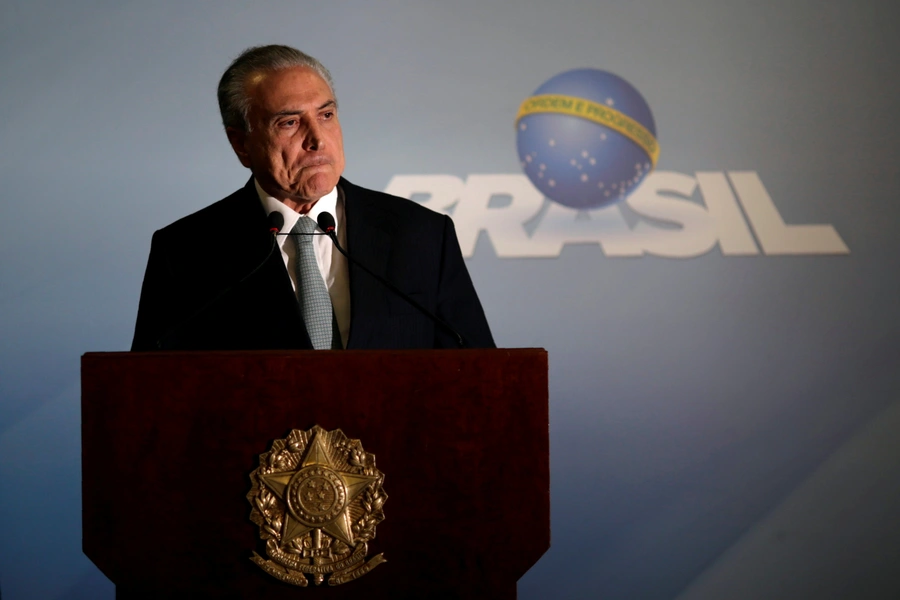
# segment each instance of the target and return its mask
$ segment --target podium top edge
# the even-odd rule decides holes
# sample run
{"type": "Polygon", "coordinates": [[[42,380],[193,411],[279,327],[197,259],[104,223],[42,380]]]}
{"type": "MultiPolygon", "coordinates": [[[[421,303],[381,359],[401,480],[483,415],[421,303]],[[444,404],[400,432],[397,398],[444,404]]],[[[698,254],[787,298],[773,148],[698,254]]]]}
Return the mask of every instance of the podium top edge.
{"type": "Polygon", "coordinates": [[[437,354],[441,353],[456,354],[462,353],[466,354],[513,355],[547,355],[547,350],[543,348],[497,348],[493,349],[419,349],[397,350],[243,350],[189,351],[158,351],[142,352],[120,351],[95,351],[82,354],[81,359],[111,358],[124,356],[159,357],[182,356],[197,356],[202,355],[235,357],[240,356],[303,356],[313,354],[317,356],[336,355],[357,355],[406,356],[422,354],[437,354]]]}

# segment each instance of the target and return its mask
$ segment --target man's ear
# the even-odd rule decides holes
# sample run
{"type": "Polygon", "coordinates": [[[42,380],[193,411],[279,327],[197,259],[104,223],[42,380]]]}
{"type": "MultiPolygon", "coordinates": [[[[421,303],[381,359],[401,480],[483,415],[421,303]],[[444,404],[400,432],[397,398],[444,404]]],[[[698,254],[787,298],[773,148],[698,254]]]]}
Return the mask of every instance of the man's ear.
{"type": "Polygon", "coordinates": [[[240,129],[232,127],[226,127],[226,134],[233,149],[243,166],[251,168],[250,156],[247,150],[246,144],[248,133],[240,129]]]}

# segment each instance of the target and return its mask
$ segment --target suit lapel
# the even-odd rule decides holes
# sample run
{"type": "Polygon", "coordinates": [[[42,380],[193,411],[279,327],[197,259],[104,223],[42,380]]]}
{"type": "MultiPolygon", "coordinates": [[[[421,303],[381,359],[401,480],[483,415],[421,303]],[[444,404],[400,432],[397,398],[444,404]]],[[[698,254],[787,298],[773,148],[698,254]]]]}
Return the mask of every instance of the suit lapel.
{"type": "Polygon", "coordinates": [[[232,211],[234,227],[242,232],[220,242],[229,247],[226,254],[232,257],[232,263],[228,267],[231,271],[232,281],[238,281],[256,268],[268,253],[268,259],[244,284],[249,303],[244,310],[255,310],[268,315],[273,339],[271,347],[312,348],[291,282],[278,247],[269,254],[272,242],[268,227],[267,216],[261,204],[252,177],[235,199],[235,205],[232,211]]]}
{"type": "MultiPolygon", "coordinates": [[[[366,190],[353,185],[342,178],[339,183],[344,200],[345,222],[348,253],[355,259],[380,276],[387,277],[392,242],[390,217],[378,209],[377,204],[366,190]]],[[[360,332],[372,331],[375,317],[388,313],[386,291],[383,285],[361,270],[350,264],[349,269],[349,281],[351,301],[351,326],[348,348],[358,347],[361,342],[360,332]]]]}

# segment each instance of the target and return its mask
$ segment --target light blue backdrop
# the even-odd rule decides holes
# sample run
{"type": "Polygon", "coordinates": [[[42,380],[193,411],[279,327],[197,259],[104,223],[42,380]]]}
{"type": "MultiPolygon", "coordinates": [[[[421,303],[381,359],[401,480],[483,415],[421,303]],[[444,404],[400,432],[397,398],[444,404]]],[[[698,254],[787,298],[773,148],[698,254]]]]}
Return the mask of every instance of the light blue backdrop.
{"type": "Polygon", "coordinates": [[[151,231],[234,191],[248,176],[230,151],[218,120],[214,86],[230,59],[246,46],[275,42],[292,44],[324,60],[336,77],[350,181],[382,190],[396,174],[520,174],[513,123],[519,104],[550,76],[577,67],[605,68],[640,89],[654,113],[662,151],[658,169],[693,175],[697,172],[756,171],[788,224],[832,224],[851,251],[839,256],[724,256],[718,248],[694,259],[607,258],[596,244],[567,246],[559,258],[499,258],[483,233],[469,265],[499,345],[546,347],[551,355],[552,549],[519,583],[520,598],[887,598],[900,596],[900,477],[900,404],[900,266],[898,150],[900,46],[894,2],[825,0],[574,2],[195,2],[4,0],[0,4],[0,170],[3,194],[0,242],[0,585],[4,599],[112,599],[113,588],[80,552],[79,357],[84,352],[128,349],[151,231]]]}

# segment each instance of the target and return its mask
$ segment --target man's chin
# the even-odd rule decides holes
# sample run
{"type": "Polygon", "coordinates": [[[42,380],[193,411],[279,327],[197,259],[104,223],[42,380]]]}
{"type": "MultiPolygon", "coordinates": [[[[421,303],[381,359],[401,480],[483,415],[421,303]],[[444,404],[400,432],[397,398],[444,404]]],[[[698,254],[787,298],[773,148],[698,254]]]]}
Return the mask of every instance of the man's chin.
{"type": "Polygon", "coordinates": [[[315,201],[331,192],[335,187],[340,178],[329,172],[314,173],[301,187],[299,191],[301,197],[315,201]]]}

